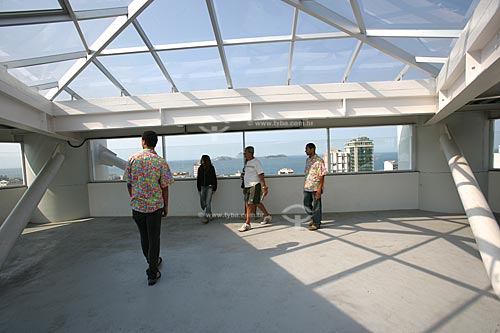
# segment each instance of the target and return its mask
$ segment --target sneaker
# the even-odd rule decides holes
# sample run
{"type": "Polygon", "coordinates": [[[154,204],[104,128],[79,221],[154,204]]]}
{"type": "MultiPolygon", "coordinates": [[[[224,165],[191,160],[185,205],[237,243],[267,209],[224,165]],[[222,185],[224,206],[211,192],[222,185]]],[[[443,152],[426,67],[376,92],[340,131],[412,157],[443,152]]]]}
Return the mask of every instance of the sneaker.
{"type": "Polygon", "coordinates": [[[310,231],[315,231],[319,229],[319,227],[314,225],[311,225],[309,228],[310,231]]]}
{"type": "Polygon", "coordinates": [[[311,219],[308,223],[309,226],[313,226],[314,223],[311,219]]]}
{"type": "Polygon", "coordinates": [[[263,221],[260,222],[261,225],[264,225],[270,223],[272,221],[272,217],[269,215],[267,216],[265,216],[263,220],[263,221]]]}
{"type": "Polygon", "coordinates": [[[156,277],[152,278],[148,278],[148,285],[151,285],[149,286],[156,284],[156,283],[161,276],[161,272],[159,270],[156,275],[156,277]]]}
{"type": "Polygon", "coordinates": [[[201,220],[201,221],[203,224],[207,224],[209,221],[210,220],[206,217],[203,217],[201,220]]]}
{"type": "Polygon", "coordinates": [[[251,225],[249,224],[244,223],[238,230],[240,232],[244,232],[250,230],[251,230],[251,225]]]}

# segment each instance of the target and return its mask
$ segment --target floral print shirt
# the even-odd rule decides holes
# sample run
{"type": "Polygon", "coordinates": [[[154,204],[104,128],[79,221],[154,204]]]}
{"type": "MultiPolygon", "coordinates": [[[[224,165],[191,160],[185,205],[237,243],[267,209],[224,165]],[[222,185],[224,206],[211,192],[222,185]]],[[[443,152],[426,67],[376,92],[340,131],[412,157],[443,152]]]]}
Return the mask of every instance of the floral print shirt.
{"type": "Polygon", "coordinates": [[[153,212],[164,207],[162,188],[166,188],[170,184],[174,182],[168,163],[152,149],[144,149],[143,150],[131,156],[125,170],[123,179],[132,186],[131,206],[133,210],[144,213],[148,213],[153,212]]]}
{"type": "Polygon", "coordinates": [[[325,176],[327,172],[323,159],[318,156],[319,155],[315,155],[307,158],[306,161],[305,174],[304,191],[311,192],[316,192],[320,184],[320,180],[321,176],[325,176]]]}

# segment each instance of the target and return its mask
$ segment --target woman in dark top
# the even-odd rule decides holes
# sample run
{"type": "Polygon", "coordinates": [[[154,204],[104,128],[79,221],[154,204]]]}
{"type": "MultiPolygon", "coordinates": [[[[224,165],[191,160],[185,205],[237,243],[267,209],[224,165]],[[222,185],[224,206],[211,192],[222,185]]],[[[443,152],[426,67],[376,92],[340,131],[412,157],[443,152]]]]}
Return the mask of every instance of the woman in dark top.
{"type": "Polygon", "coordinates": [[[217,188],[217,180],[214,166],[212,165],[210,157],[207,155],[202,155],[200,162],[200,167],[198,168],[197,179],[197,188],[199,193],[200,199],[200,203],[203,213],[201,221],[203,223],[207,223],[213,219],[212,214],[211,207],[211,203],[213,192],[215,192],[217,188]]]}

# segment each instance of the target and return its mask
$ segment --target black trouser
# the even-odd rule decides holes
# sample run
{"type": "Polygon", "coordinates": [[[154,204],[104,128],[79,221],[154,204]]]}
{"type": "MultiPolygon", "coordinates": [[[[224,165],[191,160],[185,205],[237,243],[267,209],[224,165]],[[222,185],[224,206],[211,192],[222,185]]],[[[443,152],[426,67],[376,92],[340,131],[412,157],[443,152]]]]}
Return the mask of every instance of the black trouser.
{"type": "Polygon", "coordinates": [[[149,265],[147,272],[149,278],[155,278],[158,270],[158,264],[160,248],[160,236],[162,213],[163,208],[162,208],[150,213],[144,213],[133,210],[133,218],[137,225],[140,233],[142,251],[149,265]]]}

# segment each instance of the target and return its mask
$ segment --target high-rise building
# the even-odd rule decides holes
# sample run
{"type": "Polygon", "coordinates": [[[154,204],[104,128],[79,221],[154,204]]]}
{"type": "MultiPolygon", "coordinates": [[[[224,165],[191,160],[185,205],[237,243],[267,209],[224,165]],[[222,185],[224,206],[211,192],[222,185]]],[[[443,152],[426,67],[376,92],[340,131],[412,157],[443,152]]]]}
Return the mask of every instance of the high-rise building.
{"type": "Polygon", "coordinates": [[[398,170],[398,161],[394,160],[390,160],[388,161],[384,161],[384,171],[397,170],[398,170]]]}
{"type": "Polygon", "coordinates": [[[193,172],[194,178],[197,178],[198,173],[198,169],[200,165],[200,163],[199,162],[195,162],[193,166],[193,172]]]}
{"type": "Polygon", "coordinates": [[[344,147],[344,151],[349,154],[349,171],[353,172],[364,171],[374,171],[374,145],[373,141],[367,137],[359,137],[352,140],[346,143],[344,147]]]}
{"type": "MultiPolygon", "coordinates": [[[[330,168],[331,172],[340,173],[349,172],[350,170],[350,160],[349,153],[345,151],[340,151],[339,149],[335,148],[331,148],[330,151],[330,168]]],[[[325,163],[326,166],[327,162],[325,158],[324,157],[325,163]]]]}

